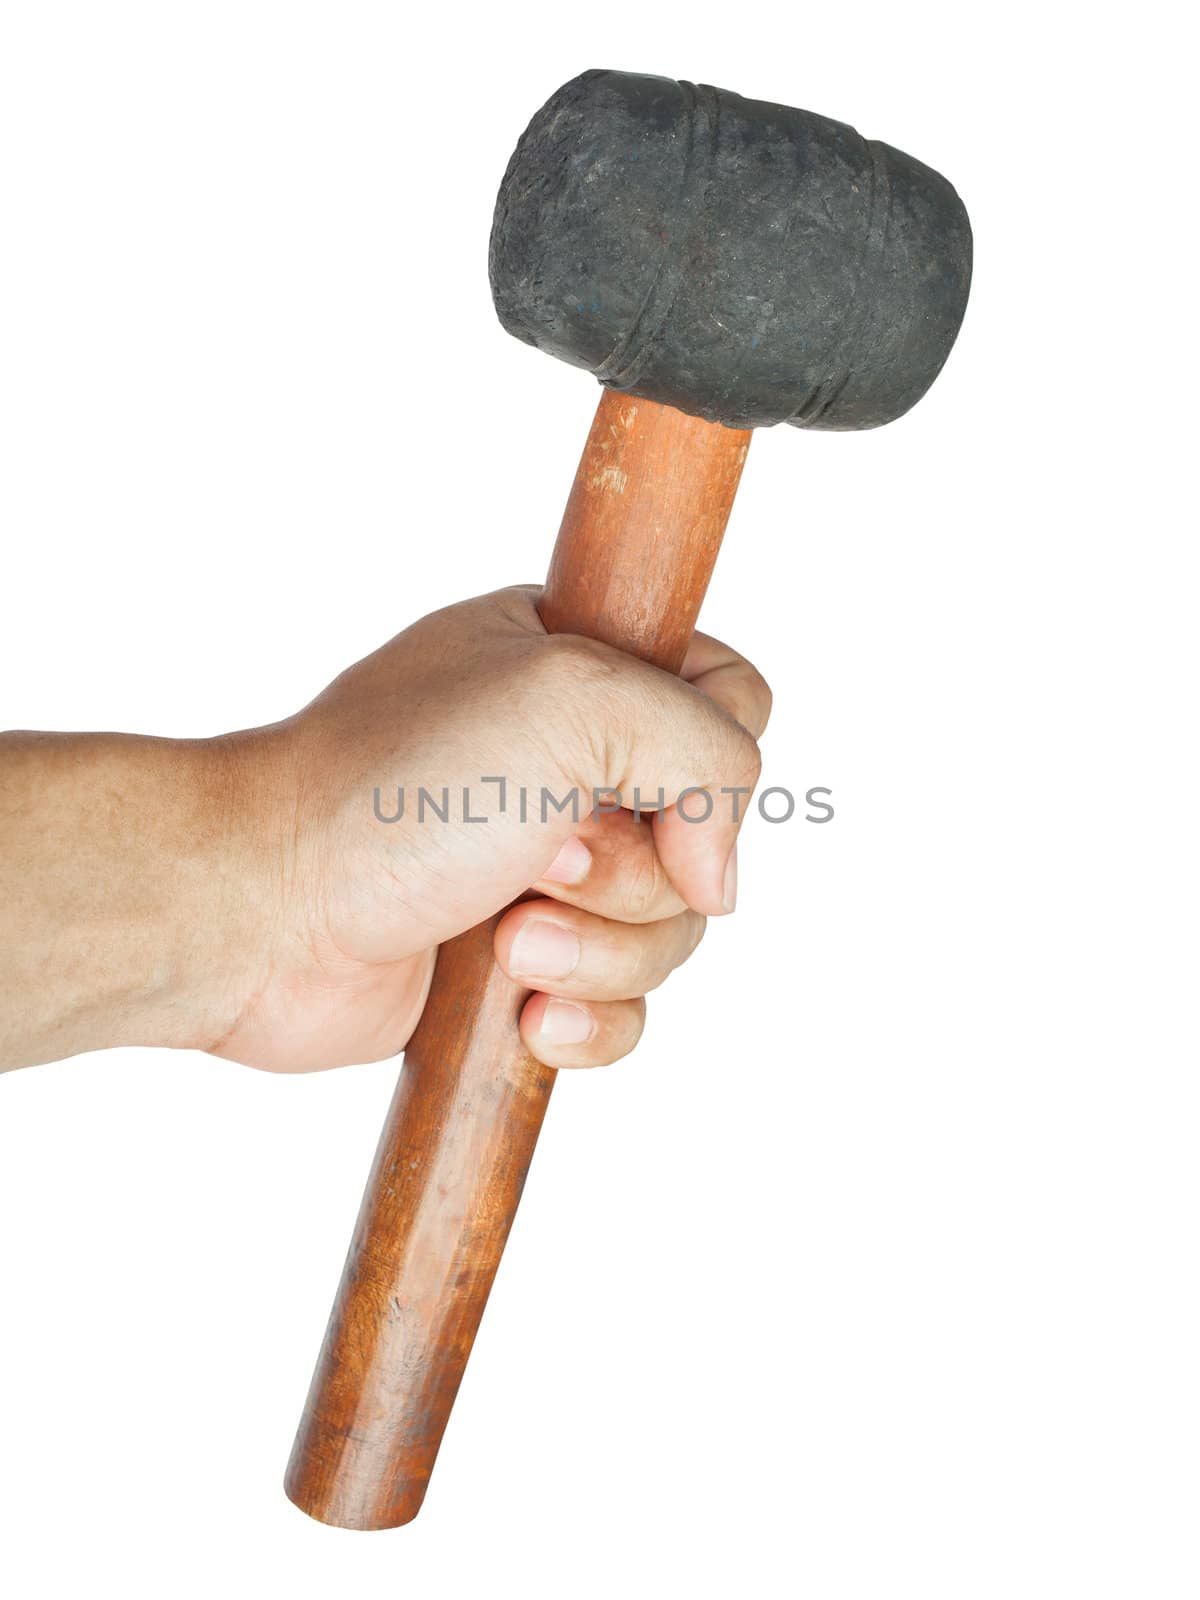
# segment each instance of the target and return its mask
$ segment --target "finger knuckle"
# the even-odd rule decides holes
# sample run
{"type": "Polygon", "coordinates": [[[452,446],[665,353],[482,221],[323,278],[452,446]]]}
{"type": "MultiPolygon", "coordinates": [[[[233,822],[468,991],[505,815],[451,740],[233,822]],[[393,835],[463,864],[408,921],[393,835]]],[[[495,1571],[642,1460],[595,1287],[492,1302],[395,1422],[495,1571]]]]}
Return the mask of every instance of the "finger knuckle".
{"type": "Polygon", "coordinates": [[[774,695],[771,687],[761,673],[756,673],[756,684],[758,704],[758,719],[760,731],[765,729],[769,721],[773,708],[774,695]]]}
{"type": "Polygon", "coordinates": [[[705,916],[689,908],[679,916],[676,924],[671,954],[670,971],[674,971],[688,961],[695,952],[703,938],[706,930],[707,920],[705,916]]]}
{"type": "Polygon", "coordinates": [[[621,891],[624,910],[630,922],[643,922],[649,920],[660,905],[668,889],[668,878],[656,851],[650,849],[641,854],[628,870],[622,881],[621,891]]]}
{"type": "Polygon", "coordinates": [[[722,783],[731,780],[739,784],[756,785],[761,772],[761,754],[756,736],[731,714],[723,709],[714,706],[710,730],[712,744],[710,760],[712,769],[720,774],[722,783]]]}
{"type": "Polygon", "coordinates": [[[644,1030],[646,1015],[646,1002],[643,996],[626,1003],[622,1008],[621,1027],[613,1034],[608,1059],[611,1062],[621,1059],[631,1053],[640,1041],[644,1030]]]}
{"type": "Polygon", "coordinates": [[[742,744],[741,758],[744,765],[743,778],[752,788],[757,787],[762,771],[762,754],[757,741],[747,735],[742,744]]]}

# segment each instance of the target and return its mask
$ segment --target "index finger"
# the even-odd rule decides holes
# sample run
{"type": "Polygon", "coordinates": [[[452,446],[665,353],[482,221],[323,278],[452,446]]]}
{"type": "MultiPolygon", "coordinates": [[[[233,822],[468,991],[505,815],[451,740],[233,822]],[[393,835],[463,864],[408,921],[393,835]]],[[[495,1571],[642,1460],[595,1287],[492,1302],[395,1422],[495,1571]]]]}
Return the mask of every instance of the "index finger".
{"type": "Polygon", "coordinates": [[[693,637],[679,675],[718,704],[754,737],[760,738],[767,725],[772,703],[771,691],[765,679],[751,663],[728,645],[698,631],[693,637]]]}

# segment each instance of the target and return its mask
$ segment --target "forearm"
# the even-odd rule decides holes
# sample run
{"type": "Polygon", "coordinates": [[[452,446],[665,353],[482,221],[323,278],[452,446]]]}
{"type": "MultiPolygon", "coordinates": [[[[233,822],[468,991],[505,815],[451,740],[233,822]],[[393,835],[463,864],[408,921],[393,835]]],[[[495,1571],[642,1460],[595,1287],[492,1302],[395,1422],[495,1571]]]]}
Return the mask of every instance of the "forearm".
{"type": "Polygon", "coordinates": [[[177,741],[109,734],[0,734],[0,1070],[117,1045],[211,1046],[232,1025],[247,998],[238,985],[251,964],[239,956],[255,940],[256,920],[270,916],[270,869],[245,791],[253,769],[237,740],[177,741]]]}

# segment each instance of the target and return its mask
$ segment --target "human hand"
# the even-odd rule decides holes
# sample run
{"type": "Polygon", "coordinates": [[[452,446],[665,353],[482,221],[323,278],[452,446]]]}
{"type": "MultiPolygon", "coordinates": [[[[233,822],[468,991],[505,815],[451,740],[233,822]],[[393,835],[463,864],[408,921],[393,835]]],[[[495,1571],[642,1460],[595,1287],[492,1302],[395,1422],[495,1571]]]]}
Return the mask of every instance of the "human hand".
{"type": "Polygon", "coordinates": [[[695,950],[709,916],[731,911],[736,893],[736,833],[760,769],[756,742],[770,714],[770,691],[754,667],[727,647],[697,633],[679,679],[590,640],[545,634],[532,588],[512,588],[428,615],[340,677],[288,723],[221,741],[250,823],[236,834],[250,841],[260,888],[253,903],[274,909],[245,949],[246,971],[220,989],[220,1030],[198,1043],[220,1055],[270,1070],[307,1070],[390,1056],[403,1048],[421,1013],[438,945],[533,890],[499,922],[494,948],[501,967],[533,991],[521,1014],[521,1033],[530,1052],[550,1066],[591,1066],[615,1060],[633,1048],[643,1028],[646,995],[695,950]],[[616,790],[625,808],[592,816],[594,793],[616,790]],[[640,821],[630,809],[639,793],[648,810],[662,788],[666,810],[640,821]],[[561,802],[574,791],[580,820],[541,803],[544,790],[561,802]],[[448,821],[419,799],[422,787],[440,810],[448,800],[448,821]]]}

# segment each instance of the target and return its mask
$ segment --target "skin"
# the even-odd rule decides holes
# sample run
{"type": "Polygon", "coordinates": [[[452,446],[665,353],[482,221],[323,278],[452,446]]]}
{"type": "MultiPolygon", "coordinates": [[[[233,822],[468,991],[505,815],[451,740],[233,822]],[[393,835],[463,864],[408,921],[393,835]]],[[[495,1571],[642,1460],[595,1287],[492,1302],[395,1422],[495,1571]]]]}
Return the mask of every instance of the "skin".
{"type": "MultiPolygon", "coordinates": [[[[339,677],[314,702],[283,723],[203,741],[17,732],[0,735],[0,1067],[17,1067],[124,1044],[196,1048],[270,1071],[310,1070],[389,1057],[403,1048],[422,1011],[438,944],[533,890],[499,922],[496,960],[532,991],[520,1020],[530,1052],[553,1067],[596,1066],[626,1055],[642,1033],[646,995],[695,950],[709,916],[729,913],[736,897],[736,833],[747,806],[718,791],[754,787],[771,694],[757,670],[728,647],[696,634],[680,680],[590,640],[545,634],[532,588],[514,588],[452,606],[418,622],[339,677]],[[688,822],[673,802],[692,787],[714,794],[711,818],[688,822]],[[539,807],[540,791],[581,791],[581,818],[539,807]],[[417,788],[454,797],[448,822],[417,814],[417,788]],[[619,790],[626,808],[592,817],[594,790],[619,790]],[[666,807],[651,818],[633,815],[635,788],[650,805],[661,787],[666,807]],[[465,785],[486,825],[463,823],[457,798],[465,785]],[[505,813],[484,775],[508,778],[505,813]],[[391,824],[376,817],[394,814],[401,785],[405,816],[391,824]],[[528,820],[518,818],[519,786],[529,793],[528,820]]],[[[705,802],[691,796],[683,810],[698,817],[705,802]]]]}

